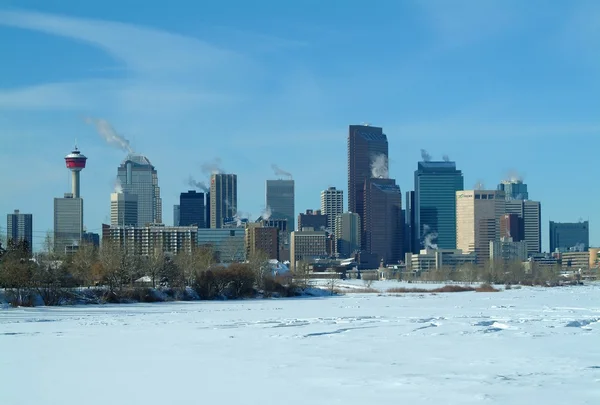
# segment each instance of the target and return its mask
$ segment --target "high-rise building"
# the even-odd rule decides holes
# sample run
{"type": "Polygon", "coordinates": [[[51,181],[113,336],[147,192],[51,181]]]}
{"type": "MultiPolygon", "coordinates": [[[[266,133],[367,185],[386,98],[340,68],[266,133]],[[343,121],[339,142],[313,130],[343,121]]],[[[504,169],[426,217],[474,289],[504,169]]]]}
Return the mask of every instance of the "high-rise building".
{"type": "Polygon", "coordinates": [[[383,132],[383,128],[366,125],[350,125],[348,139],[348,211],[356,213],[360,216],[364,226],[365,181],[373,177],[377,178],[381,176],[387,177],[388,167],[388,142],[387,137],[383,132]]]}
{"type": "Polygon", "coordinates": [[[505,211],[505,195],[503,191],[495,190],[467,190],[456,192],[456,229],[457,249],[462,250],[466,254],[475,252],[476,254],[478,263],[481,264],[490,259],[490,242],[492,242],[500,240],[500,219],[505,211]]]}
{"type": "Polygon", "coordinates": [[[211,175],[210,194],[210,228],[222,228],[227,219],[233,219],[237,211],[237,175],[233,174],[215,173],[211,175]]]}
{"type": "Polygon", "coordinates": [[[211,228],[211,213],[210,215],[211,205],[210,193],[208,190],[205,195],[205,228],[211,228]]]}
{"type": "Polygon", "coordinates": [[[415,194],[414,190],[406,192],[404,216],[405,224],[403,239],[404,239],[404,248],[406,253],[410,252],[413,253],[418,254],[420,249],[420,244],[418,236],[416,221],[415,194]]]}
{"type": "Polygon", "coordinates": [[[137,195],[124,192],[111,193],[111,211],[110,209],[111,226],[137,226],[138,214],[138,197],[137,195]]]}
{"type": "Polygon", "coordinates": [[[83,201],[80,195],[80,173],[86,166],[87,158],[76,148],[65,158],[66,167],[72,172],[72,192],[64,194],[64,198],[54,198],[54,251],[59,254],[63,254],[74,251],[74,247],[79,245],[83,236],[83,201]]]}
{"type": "Polygon", "coordinates": [[[295,270],[299,261],[313,262],[317,259],[325,258],[329,256],[327,249],[327,233],[324,231],[304,230],[306,231],[296,231],[291,233],[290,260],[292,269],[295,270]]]}
{"type": "Polygon", "coordinates": [[[204,193],[192,190],[180,194],[180,203],[179,205],[180,209],[179,226],[190,226],[194,225],[200,228],[205,228],[205,198],[204,193]]]}
{"type": "Polygon", "coordinates": [[[551,221],[549,223],[550,251],[552,253],[557,251],[559,252],[576,251],[587,251],[589,248],[589,221],[584,221],[572,223],[562,223],[551,221]]]}
{"type": "Polygon", "coordinates": [[[514,261],[526,261],[528,256],[527,253],[527,245],[525,241],[513,241],[512,238],[507,238],[501,237],[500,240],[489,242],[490,260],[514,261]]]}
{"type": "Polygon", "coordinates": [[[180,222],[180,205],[178,204],[173,206],[173,226],[179,226],[180,222]]]}
{"type": "Polygon", "coordinates": [[[118,169],[118,183],[124,192],[137,195],[138,201],[138,213],[137,226],[142,227],[151,224],[162,224],[162,200],[160,196],[160,188],[158,184],[158,180],[157,171],[146,156],[135,154],[129,154],[118,169]]]}
{"type": "Polygon", "coordinates": [[[361,246],[361,235],[362,233],[360,217],[357,213],[346,213],[338,214],[336,218],[335,233],[337,241],[337,250],[340,257],[345,258],[351,257],[356,252],[360,250],[361,246]]]}
{"type": "Polygon", "coordinates": [[[279,260],[279,230],[274,227],[265,227],[260,223],[246,223],[245,235],[246,257],[250,257],[255,254],[261,252],[266,255],[270,259],[274,259],[279,260]]]}
{"type": "MultiPolygon", "coordinates": [[[[415,225],[413,229],[414,239],[419,240],[419,244],[425,248],[436,246],[440,249],[456,249],[456,192],[464,189],[464,179],[461,171],[456,169],[456,162],[442,161],[423,161],[418,163],[418,168],[415,172],[415,202],[414,207],[415,225]],[[433,246],[423,246],[428,244],[433,246]]],[[[413,245],[413,251],[418,249],[413,245]]]]}
{"type": "Polygon", "coordinates": [[[126,252],[132,254],[146,256],[150,255],[158,250],[167,253],[175,255],[182,252],[190,253],[197,245],[198,228],[194,226],[186,227],[171,227],[160,224],[154,224],[143,227],[131,227],[111,226],[104,224],[102,228],[102,237],[103,243],[109,241],[117,244],[126,252]]]}
{"type": "Polygon", "coordinates": [[[329,187],[329,188],[321,192],[321,210],[322,214],[327,215],[327,224],[326,228],[334,232],[335,227],[335,223],[337,215],[342,214],[344,210],[343,190],[338,190],[334,187],[329,187]]]}
{"type": "Polygon", "coordinates": [[[78,246],[82,239],[83,235],[83,200],[80,198],[74,198],[72,193],[66,193],[63,198],[54,198],[54,251],[58,254],[64,254],[73,250],[73,246],[78,246]]]}
{"type": "Polygon", "coordinates": [[[402,240],[404,225],[402,217],[402,198],[400,189],[393,179],[371,178],[365,181],[365,195],[363,229],[363,234],[366,240],[362,242],[366,251],[377,256],[378,261],[382,260],[386,263],[397,263],[403,259],[403,240],[402,240]]]}
{"type": "Polygon", "coordinates": [[[512,213],[514,214],[504,214],[500,219],[500,238],[512,239],[514,242],[518,242],[524,240],[524,224],[523,219],[518,216],[519,215],[512,213]]]}
{"type": "Polygon", "coordinates": [[[33,249],[33,228],[32,226],[33,218],[32,214],[22,214],[19,210],[15,210],[13,214],[7,214],[7,240],[11,240],[17,243],[23,241],[27,242],[29,249],[33,249]]]}
{"type": "Polygon", "coordinates": [[[540,202],[525,200],[507,200],[505,205],[507,214],[516,214],[523,220],[523,238],[527,243],[528,256],[542,252],[541,251],[541,206],[540,202]]]}
{"type": "MultiPolygon", "coordinates": [[[[328,215],[324,215],[321,210],[312,210],[308,209],[305,213],[300,213],[298,216],[298,230],[302,230],[304,228],[312,228],[316,230],[324,230],[328,229],[328,219],[328,215]]],[[[334,228],[329,228],[333,231],[334,228]]]]}
{"type": "Polygon", "coordinates": [[[271,211],[271,218],[276,219],[286,219],[288,222],[288,228],[290,231],[295,229],[295,187],[294,180],[266,180],[266,205],[271,211]]]}
{"type": "Polygon", "coordinates": [[[505,191],[505,198],[508,200],[528,200],[529,196],[527,186],[521,179],[513,178],[514,179],[504,180],[498,186],[498,190],[505,191]]]}

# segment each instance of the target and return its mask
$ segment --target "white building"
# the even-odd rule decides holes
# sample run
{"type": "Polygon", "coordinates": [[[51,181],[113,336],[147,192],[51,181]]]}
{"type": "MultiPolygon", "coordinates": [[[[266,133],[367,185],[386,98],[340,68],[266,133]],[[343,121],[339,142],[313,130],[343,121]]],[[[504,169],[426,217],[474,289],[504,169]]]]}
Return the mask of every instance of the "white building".
{"type": "Polygon", "coordinates": [[[138,196],[135,194],[121,192],[111,193],[111,208],[110,210],[111,226],[137,226],[138,214],[138,196]]]}
{"type": "Polygon", "coordinates": [[[302,230],[304,231],[296,231],[291,233],[290,261],[292,270],[296,269],[297,262],[302,261],[312,262],[317,259],[328,257],[327,246],[327,231],[302,230]]]}
{"type": "Polygon", "coordinates": [[[464,253],[460,250],[456,249],[422,249],[419,254],[406,253],[406,260],[405,260],[407,271],[410,271],[414,273],[419,273],[441,269],[442,267],[452,269],[456,269],[466,264],[476,264],[476,255],[474,252],[470,253],[464,253]]]}
{"type": "Polygon", "coordinates": [[[73,194],[68,193],[62,198],[54,198],[54,251],[58,254],[62,254],[73,250],[73,246],[78,246],[82,240],[83,234],[83,199],[79,198],[73,198],[73,194]]]}
{"type": "Polygon", "coordinates": [[[338,190],[334,187],[329,187],[329,188],[321,192],[321,212],[328,216],[328,228],[333,233],[335,229],[336,219],[337,215],[344,213],[343,190],[338,190]]]}

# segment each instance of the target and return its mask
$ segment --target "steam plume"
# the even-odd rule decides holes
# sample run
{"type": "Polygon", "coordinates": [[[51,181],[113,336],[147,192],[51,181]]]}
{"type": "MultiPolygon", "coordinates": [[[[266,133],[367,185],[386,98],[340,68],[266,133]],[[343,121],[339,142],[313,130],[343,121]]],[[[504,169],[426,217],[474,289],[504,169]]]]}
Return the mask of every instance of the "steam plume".
{"type": "Polygon", "coordinates": [[[386,179],[389,177],[388,162],[387,158],[384,154],[376,155],[371,163],[371,178],[381,178],[386,179]]]}
{"type": "Polygon", "coordinates": [[[421,149],[421,156],[423,161],[425,162],[429,162],[431,160],[431,156],[425,149],[421,149]]]}
{"type": "Polygon", "coordinates": [[[206,162],[201,165],[201,169],[203,173],[210,175],[211,174],[216,174],[223,173],[224,171],[221,166],[221,162],[222,163],[220,158],[216,158],[211,162],[206,162]]]}
{"type": "Polygon", "coordinates": [[[103,119],[89,118],[89,117],[85,119],[86,123],[94,125],[98,133],[107,143],[116,147],[123,151],[130,153],[133,153],[133,150],[131,146],[129,141],[121,135],[117,133],[110,123],[103,119]]]}
{"type": "Polygon", "coordinates": [[[188,185],[193,188],[196,188],[204,192],[209,192],[209,189],[204,182],[199,181],[201,182],[195,180],[191,175],[188,180],[188,185]]]}
{"type": "Polygon", "coordinates": [[[271,166],[276,176],[284,176],[290,178],[288,179],[292,179],[292,174],[283,170],[276,165],[277,164],[272,164],[271,166]]]}
{"type": "Polygon", "coordinates": [[[270,207],[268,206],[267,205],[261,214],[262,219],[265,220],[269,220],[272,214],[272,211],[270,207]]]}
{"type": "Polygon", "coordinates": [[[524,178],[523,175],[519,174],[516,170],[510,170],[507,174],[505,179],[503,180],[507,182],[514,183],[523,182],[524,178]]]}
{"type": "Polygon", "coordinates": [[[122,184],[119,178],[117,178],[115,182],[114,188],[114,192],[119,194],[123,193],[123,189],[122,184]]]}
{"type": "Polygon", "coordinates": [[[445,162],[449,162],[450,160],[449,156],[446,154],[444,154],[443,157],[443,161],[445,162]]]}
{"type": "Polygon", "coordinates": [[[475,184],[474,186],[474,190],[484,190],[485,188],[485,186],[482,180],[478,180],[475,184]]]}
{"type": "Polygon", "coordinates": [[[438,249],[438,245],[433,242],[435,240],[439,237],[437,232],[431,232],[431,229],[429,225],[425,224],[423,226],[423,245],[425,249],[432,249],[436,250],[438,249]]]}

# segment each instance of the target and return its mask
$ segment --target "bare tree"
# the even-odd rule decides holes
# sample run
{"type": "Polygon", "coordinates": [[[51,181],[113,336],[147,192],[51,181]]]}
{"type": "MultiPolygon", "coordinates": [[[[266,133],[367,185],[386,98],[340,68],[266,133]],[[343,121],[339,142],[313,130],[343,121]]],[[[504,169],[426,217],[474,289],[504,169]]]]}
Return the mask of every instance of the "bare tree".
{"type": "Polygon", "coordinates": [[[234,263],[243,262],[246,258],[245,250],[245,246],[243,242],[241,243],[239,239],[234,237],[229,237],[219,244],[219,250],[220,254],[221,262],[229,262],[234,263]]]}
{"type": "Polygon", "coordinates": [[[123,263],[124,253],[119,244],[111,241],[105,241],[102,246],[99,252],[99,261],[101,265],[101,276],[107,283],[110,290],[121,289],[123,283],[126,279],[126,275],[123,270],[122,261],[123,263]]]}
{"type": "Polygon", "coordinates": [[[255,251],[250,253],[247,258],[247,263],[249,267],[254,274],[256,284],[259,289],[264,289],[266,277],[272,277],[271,269],[269,262],[269,258],[267,254],[260,250],[255,251]]]}
{"type": "Polygon", "coordinates": [[[81,243],[72,258],[72,269],[73,275],[80,281],[83,286],[90,286],[92,279],[92,270],[93,266],[98,260],[98,252],[96,247],[90,243],[81,243]]]}
{"type": "Polygon", "coordinates": [[[145,273],[151,280],[153,288],[156,288],[156,282],[164,272],[165,264],[165,255],[162,249],[155,249],[152,254],[146,257],[144,261],[145,269],[145,273]]]}

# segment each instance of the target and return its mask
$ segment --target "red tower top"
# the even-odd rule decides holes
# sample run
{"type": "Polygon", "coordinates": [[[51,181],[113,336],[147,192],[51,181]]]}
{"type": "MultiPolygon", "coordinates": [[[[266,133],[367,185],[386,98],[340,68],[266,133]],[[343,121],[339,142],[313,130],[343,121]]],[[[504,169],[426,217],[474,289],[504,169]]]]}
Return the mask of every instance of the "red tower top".
{"type": "Polygon", "coordinates": [[[73,171],[80,171],[85,168],[87,159],[87,157],[80,152],[76,146],[73,151],[68,155],[65,158],[67,168],[73,171]]]}

